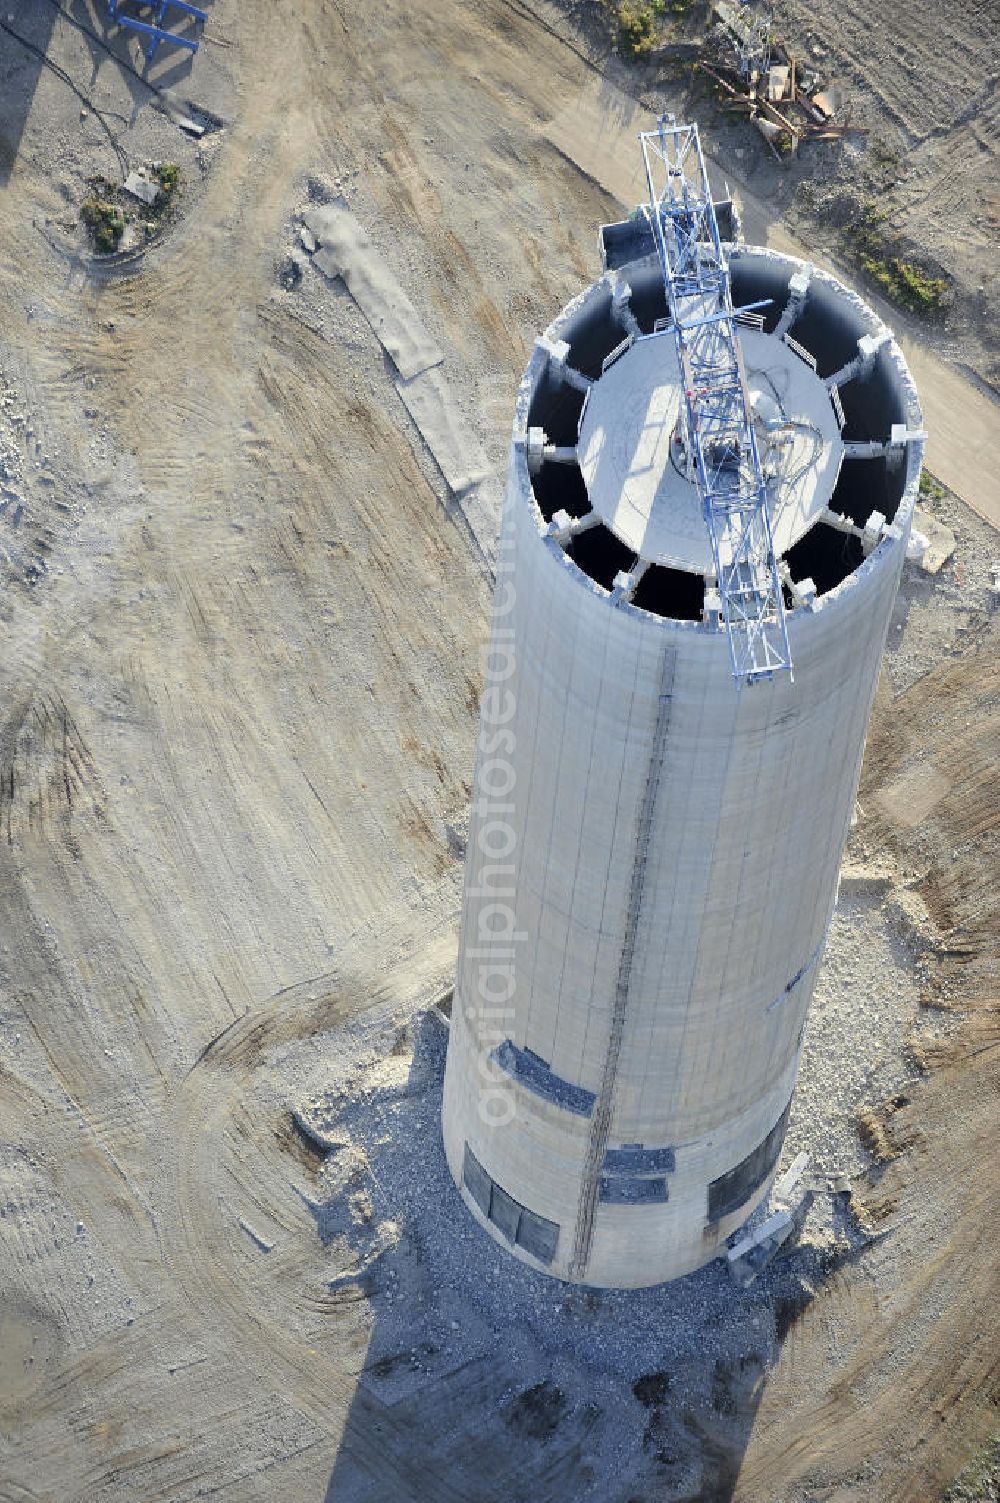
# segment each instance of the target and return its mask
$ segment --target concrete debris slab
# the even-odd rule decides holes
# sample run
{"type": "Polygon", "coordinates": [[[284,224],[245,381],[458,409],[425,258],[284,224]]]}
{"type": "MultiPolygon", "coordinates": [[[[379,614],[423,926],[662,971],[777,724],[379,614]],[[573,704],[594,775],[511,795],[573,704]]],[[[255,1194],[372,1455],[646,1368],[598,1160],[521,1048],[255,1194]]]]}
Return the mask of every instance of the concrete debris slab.
{"type": "Polygon", "coordinates": [[[343,268],[341,260],[336,251],[324,246],[317,250],[314,256],[315,263],[329,280],[334,280],[342,276],[343,268]]]}
{"type": "Polygon", "coordinates": [[[584,91],[543,129],[543,135],[556,150],[588,178],[629,207],[645,200],[647,190],[640,156],[633,149],[636,133],[646,118],[636,101],[603,80],[600,94],[584,91]]]}
{"type": "Polygon", "coordinates": [[[300,229],[299,236],[301,244],[306,251],[311,254],[317,251],[318,242],[314,234],[307,226],[303,225],[300,229]]]}
{"type": "Polygon", "coordinates": [[[906,560],[910,562],[922,563],[924,557],[929,547],[929,540],[926,536],[912,528],[906,547],[906,560]]]}
{"type": "Polygon", "coordinates": [[[316,263],[329,278],[341,277],[403,378],[407,381],[443,361],[443,354],[430,337],[409,300],[399,286],[396,276],[385,263],[373,242],[342,199],[316,207],[306,214],[305,223],[322,247],[314,257],[316,263]]]}
{"type": "Polygon", "coordinates": [[[124,187],[127,192],[149,206],[154,204],[159,193],[159,184],[151,181],[137,171],[132,171],[125,180],[124,187]]]}
{"type": "Polygon", "coordinates": [[[766,1219],[757,1230],[740,1238],[726,1253],[727,1263],[732,1264],[737,1262],[753,1249],[763,1244],[776,1234],[782,1233],[790,1227],[791,1217],[786,1211],[778,1211],[766,1219]]]}
{"type": "Polygon", "coordinates": [[[933,515],[921,508],[915,508],[913,525],[927,541],[927,545],[917,562],[922,571],[929,574],[936,574],[955,551],[956,541],[953,532],[937,520],[933,515]]]}
{"type": "Polygon", "coordinates": [[[403,402],[421,433],[452,492],[458,495],[488,476],[489,468],[485,454],[476,438],[470,431],[442,372],[435,370],[425,370],[410,380],[397,380],[396,387],[403,402]]]}
{"type": "Polygon", "coordinates": [[[742,1238],[726,1254],[727,1267],[734,1280],[742,1287],[749,1287],[772,1260],[782,1246],[793,1234],[796,1224],[794,1219],[787,1211],[777,1211],[762,1224],[756,1232],[742,1238]]]}
{"type": "Polygon", "coordinates": [[[255,1245],[263,1252],[268,1253],[273,1250],[274,1243],[266,1238],[245,1218],[241,1216],[239,1220],[239,1226],[255,1245]]]}
{"type": "Polygon", "coordinates": [[[500,486],[492,477],[473,486],[462,495],[459,504],[471,532],[481,553],[491,572],[495,572],[498,539],[503,496],[500,486]]]}
{"type": "Polygon", "coordinates": [[[776,1183],[773,1189],[773,1196],[776,1201],[782,1202],[785,1206],[789,1204],[800,1181],[811,1160],[809,1153],[803,1151],[798,1153],[787,1170],[776,1183]]]}
{"type": "Polygon", "coordinates": [[[471,432],[442,372],[431,368],[408,381],[397,380],[395,387],[458,503],[479,550],[490,569],[494,568],[502,502],[502,489],[491,475],[487,458],[476,436],[471,432]]]}

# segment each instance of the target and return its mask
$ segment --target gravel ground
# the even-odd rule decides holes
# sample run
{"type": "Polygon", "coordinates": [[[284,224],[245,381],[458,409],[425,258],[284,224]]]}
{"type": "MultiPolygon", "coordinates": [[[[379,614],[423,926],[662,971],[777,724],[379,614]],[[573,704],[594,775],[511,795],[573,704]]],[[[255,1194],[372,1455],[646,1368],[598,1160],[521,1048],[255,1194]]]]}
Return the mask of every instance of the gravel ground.
{"type": "MultiPolygon", "coordinates": [[[[546,0],[393,0],[380,7],[217,0],[194,61],[164,49],[150,73],[222,121],[196,145],[148,103],[149,92],[47,4],[18,8],[15,19],[106,113],[133,167],[173,158],[182,170],[176,218],[142,257],[111,269],[92,263],[78,216],[88,177],[118,169],[93,111],[7,39],[0,44],[0,179],[9,252],[0,263],[0,613],[5,633],[0,751],[0,1120],[0,1493],[80,1503],[229,1494],[244,1503],[405,1501],[537,1503],[870,1497],[897,1503],[938,1494],[980,1443],[996,1362],[982,1313],[994,1298],[998,1217],[982,1167],[995,1142],[985,1011],[995,939],[995,652],[988,544],[957,511],[958,556],[933,585],[908,575],[909,618],[890,649],[844,898],[842,977],[816,999],[816,1039],[850,1031],[852,1051],[800,1083],[801,1129],[821,1162],[863,1170],[852,1114],[909,1093],[920,924],[916,879],[948,944],[934,959],[930,994],[967,1007],[970,980],[981,989],[982,1022],[958,1031],[889,1128],[919,1136],[893,1163],[864,1172],[858,1198],[875,1240],[828,1195],[816,1195],[801,1244],[746,1294],[714,1267],[673,1288],[617,1297],[571,1291],[522,1270],[472,1224],[443,1168],[437,1118],[443,1032],[419,1013],[453,975],[458,831],[468,795],[486,593],[465,538],[441,515],[445,489],[392,388],[392,372],[350,299],[308,267],[294,291],[280,279],[313,185],[344,192],[445,351],[448,383],[501,468],[515,386],[533,336],[594,273],[594,228],[618,208],[547,136],[554,117],[603,84],[546,0]],[[346,1146],[324,1162],[291,1129],[289,1107],[318,1102],[346,1146]],[[952,784],[915,832],[906,802],[911,781],[926,801],[952,784]],[[392,997],[371,1031],[330,1028],[392,997]]],[[[768,197],[767,156],[743,122],[721,124],[739,135],[745,178],[768,197]]],[[[985,315],[965,352],[947,325],[930,331],[939,349],[984,371],[985,315]]],[[[919,1033],[947,1032],[958,1018],[921,994],[919,1033]]],[[[72,8],[119,45],[98,0],[72,8]]]]}
{"type": "MultiPolygon", "coordinates": [[[[504,1406],[542,1407],[531,1423],[556,1425],[591,1403],[605,1416],[589,1433],[594,1478],[611,1478],[638,1457],[662,1450],[698,1471],[700,1448],[657,1441],[657,1428],[675,1426],[683,1415],[736,1413],[774,1362],[788,1331],[824,1281],[845,1262],[878,1250],[878,1241],[828,1180],[846,1172],[857,1185],[876,1167],[857,1135],[858,1108],[905,1089],[916,1077],[905,1048],[918,1011],[917,941],[898,915],[885,879],[854,879],[840,899],[814,1000],[781,1168],[802,1148],[811,1152],[814,1192],[798,1242],[747,1291],[735,1286],[720,1260],[673,1284],[637,1291],[576,1290],[529,1269],[504,1253],[468,1215],[450,1178],[440,1139],[439,1114],[447,1031],[437,1012],[422,1009],[410,1018],[388,1008],[287,1053],[275,1066],[288,1091],[286,1102],[308,1136],[329,1151],[317,1178],[314,1212],[318,1234],[328,1249],[330,1288],[367,1299],[370,1343],[361,1380],[376,1396],[393,1405],[455,1369],[488,1357],[499,1342],[518,1380],[502,1396],[504,1406]],[[640,1397],[670,1392],[670,1413],[640,1397]],[[636,1426],[654,1433],[637,1448],[636,1426]]],[[[892,1279],[891,1239],[879,1261],[879,1279],[892,1279]]],[[[680,1462],[666,1469],[677,1489],[697,1483],[680,1475],[680,1462]]],[[[752,1218],[755,1225],[771,1212],[767,1204],[752,1218]]]]}
{"type": "Polygon", "coordinates": [[[866,210],[879,209],[883,256],[900,256],[950,284],[942,310],[911,322],[922,340],[987,384],[995,397],[1000,386],[997,321],[1000,280],[992,251],[1000,221],[1000,131],[997,101],[998,31],[995,5],[967,6],[960,0],[943,0],[931,7],[908,0],[894,7],[873,7],[860,0],[778,0],[749,8],[768,17],[770,34],[782,40],[808,72],[842,91],[844,103],[836,118],[853,126],[841,141],[805,142],[796,157],[778,163],[745,115],[716,109],[706,76],[688,73],[691,54],[706,41],[715,6],[695,4],[670,9],[657,23],[658,40],[668,50],[645,61],[620,59],[613,19],[616,7],[601,0],[554,0],[596,59],[635,94],[692,78],[687,106],[701,122],[703,142],[812,246],[837,253],[858,265],[857,233],[866,210]]]}
{"type": "Polygon", "coordinates": [[[920,507],[955,534],[956,552],[933,577],[909,566],[905,568],[890,627],[884,664],[895,693],[899,695],[947,657],[958,657],[983,637],[1000,602],[1000,538],[996,530],[941,487],[939,496],[921,496],[920,507]]]}

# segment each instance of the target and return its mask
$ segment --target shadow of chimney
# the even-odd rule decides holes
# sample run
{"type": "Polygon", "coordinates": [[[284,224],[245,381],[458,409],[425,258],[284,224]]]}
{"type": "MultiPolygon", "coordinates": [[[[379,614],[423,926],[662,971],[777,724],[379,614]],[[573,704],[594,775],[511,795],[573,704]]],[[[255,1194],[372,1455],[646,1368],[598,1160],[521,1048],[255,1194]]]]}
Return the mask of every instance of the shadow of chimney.
{"type": "Polygon", "coordinates": [[[328,1149],[312,1210],[318,1233],[331,1252],[330,1300],[367,1302],[370,1339],[325,1496],[326,1503],[512,1503],[594,1497],[605,1503],[653,1503],[664,1499],[724,1503],[734,1492],[770,1367],[823,1274],[818,1257],[803,1247],[777,1258],[750,1290],[736,1287],[719,1261],[687,1278],[655,1289],[620,1291],[567,1286],[510,1258],[470,1217],[448,1172],[438,1125],[448,1025],[433,1009],[396,1031],[383,1058],[370,1062],[323,1104],[321,1122],[299,1120],[305,1152],[328,1149]]]}

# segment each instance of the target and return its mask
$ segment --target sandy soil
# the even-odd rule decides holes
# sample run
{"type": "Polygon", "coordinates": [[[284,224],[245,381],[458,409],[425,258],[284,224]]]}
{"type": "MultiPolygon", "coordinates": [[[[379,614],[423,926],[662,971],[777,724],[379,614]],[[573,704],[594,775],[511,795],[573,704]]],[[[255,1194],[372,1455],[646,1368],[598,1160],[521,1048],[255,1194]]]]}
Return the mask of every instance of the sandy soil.
{"type": "MultiPolygon", "coordinates": [[[[679,1498],[685,1481],[650,1445],[637,1493],[623,1470],[603,1493],[585,1473],[587,1412],[565,1415],[548,1388],[516,1408],[516,1340],[473,1369],[426,1366],[411,1400],[396,1406],[359,1381],[373,1336],[367,1295],[340,1287],[315,1211],[325,1168],[291,1123],[282,1069],[323,1076],[331,1032],[379,1006],[410,1014],[445,989],[451,972],[488,580],[432,460],[397,398],[383,351],[351,299],[307,265],[297,286],[282,285],[303,207],[342,190],[445,352],[445,377],[495,465],[501,463],[511,393],[532,336],[595,269],[594,228],[616,205],[545,136],[562,103],[595,76],[557,11],[498,0],[440,0],[370,7],[219,0],[193,67],[164,51],[152,73],[218,123],[199,144],[182,135],[141,84],[45,4],[17,17],[107,115],[132,163],[176,159],[182,170],[181,211],[158,245],[117,270],[89,265],[75,216],[88,174],[119,170],[92,110],[0,33],[0,200],[7,250],[0,264],[0,605],[6,647],[0,669],[0,1497],[13,1500],[451,1498],[679,1498]]],[[[896,1253],[878,1278],[846,1261],[799,1316],[767,1372],[749,1368],[681,1434],[722,1498],[935,1499],[988,1433],[997,1391],[990,1305],[997,1274],[998,1212],[990,1163],[996,1082],[997,620],[988,566],[1000,547],[990,528],[947,497],[938,504],[960,543],[937,596],[922,576],[908,581],[876,715],[852,858],[929,936],[907,984],[921,987],[923,1011],[887,1103],[872,1097],[885,1163],[858,1157],[858,1195],[896,1253]]],[[[96,4],[72,0],[73,16],[103,31],[96,4]]],[[[673,1434],[669,1404],[641,1422],[673,1434]]]]}
{"type": "Polygon", "coordinates": [[[949,282],[943,315],[894,321],[914,325],[922,341],[990,387],[995,397],[1000,391],[1000,285],[995,250],[1000,224],[1000,9],[994,0],[973,7],[959,0],[874,7],[856,0],[775,0],[766,6],[772,32],[818,79],[843,91],[841,116],[853,127],[840,142],[805,143],[797,159],[778,164],[747,119],[716,109],[705,77],[690,74],[690,64],[712,21],[712,7],[700,0],[660,22],[658,39],[666,50],[653,61],[622,61],[605,0],[561,0],[560,10],[583,34],[589,57],[633,93],[655,97],[659,83],[686,95],[683,108],[696,110],[706,143],[731,177],[768,201],[812,251],[835,255],[860,271],[854,234],[867,208],[886,215],[880,230],[886,255],[896,255],[949,282]]]}

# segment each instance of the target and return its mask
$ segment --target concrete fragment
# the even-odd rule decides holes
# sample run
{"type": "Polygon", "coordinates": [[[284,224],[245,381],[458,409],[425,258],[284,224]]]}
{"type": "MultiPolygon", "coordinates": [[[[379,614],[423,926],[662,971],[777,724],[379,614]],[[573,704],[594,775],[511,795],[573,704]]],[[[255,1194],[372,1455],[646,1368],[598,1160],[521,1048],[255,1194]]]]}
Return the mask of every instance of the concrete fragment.
{"type": "Polygon", "coordinates": [[[317,251],[318,242],[314,234],[306,225],[300,226],[299,236],[301,244],[306,251],[311,254],[317,251]]]}
{"type": "Polygon", "coordinates": [[[403,402],[420,431],[452,492],[458,495],[488,475],[489,466],[479,441],[468,427],[442,372],[428,368],[409,380],[397,380],[396,387],[403,402]]]}
{"type": "Polygon", "coordinates": [[[912,530],[907,543],[906,558],[908,562],[922,563],[925,554],[929,546],[929,540],[923,533],[912,530]]]}
{"type": "Polygon", "coordinates": [[[305,217],[305,225],[323,247],[314,254],[315,262],[330,279],[340,276],[404,379],[408,380],[443,361],[443,354],[430,337],[394,274],[383,260],[374,243],[343,200],[339,199],[333,203],[314,207],[305,217]]]}
{"type": "Polygon", "coordinates": [[[268,1253],[273,1251],[274,1243],[268,1240],[259,1233],[244,1217],[239,1217],[239,1224],[241,1228],[255,1245],[263,1252],[268,1253]]]}
{"type": "Polygon", "coordinates": [[[754,124],[762,135],[769,143],[773,143],[782,133],[781,127],[761,116],[756,116],[754,119],[754,124]]]}
{"type": "Polygon", "coordinates": [[[778,1211],[768,1218],[757,1230],[742,1237],[726,1252],[727,1263],[732,1264],[744,1257],[753,1249],[761,1245],[774,1235],[784,1230],[791,1222],[791,1216],[785,1211],[778,1211]]]}
{"type": "Polygon", "coordinates": [[[727,1265],[733,1280],[743,1287],[749,1287],[772,1260],[781,1247],[792,1235],[795,1229],[795,1221],[789,1212],[780,1210],[767,1219],[757,1231],[740,1239],[726,1254],[727,1265]]]}
{"type": "Polygon", "coordinates": [[[127,192],[149,206],[154,205],[160,190],[158,184],[151,181],[137,171],[132,171],[125,180],[124,187],[127,192]]]}
{"type": "Polygon", "coordinates": [[[775,1184],[773,1194],[776,1201],[782,1202],[788,1205],[793,1197],[794,1192],[811,1160],[809,1153],[803,1151],[796,1156],[786,1172],[775,1184]]]}
{"type": "Polygon", "coordinates": [[[827,86],[822,90],[812,95],[811,102],[827,119],[831,119],[843,106],[844,98],[843,90],[835,84],[827,86]]]}
{"type": "Polygon", "coordinates": [[[343,1146],[342,1140],[326,1133],[317,1125],[311,1117],[301,1110],[293,1108],[291,1112],[292,1121],[296,1129],[306,1140],[324,1154],[332,1152],[343,1146]]]}
{"type": "Polygon", "coordinates": [[[927,545],[922,554],[916,561],[924,573],[936,574],[955,551],[956,543],[954,534],[931,514],[918,506],[914,512],[914,526],[927,541],[927,545]]]}
{"type": "Polygon", "coordinates": [[[367,1269],[367,1265],[357,1265],[352,1268],[345,1269],[328,1279],[328,1287],[331,1292],[338,1292],[348,1287],[358,1285],[367,1269]]]}

